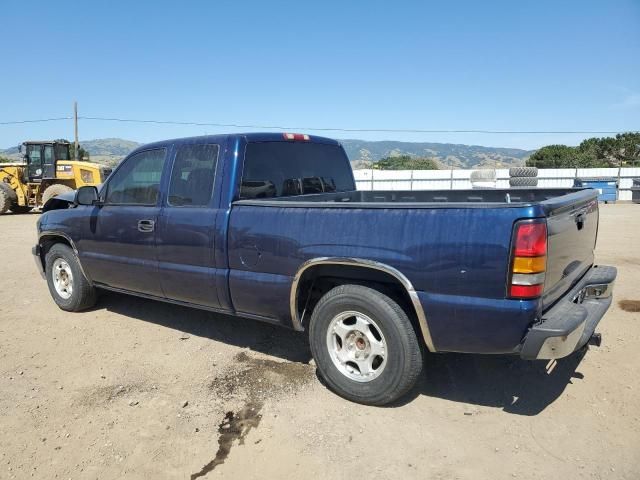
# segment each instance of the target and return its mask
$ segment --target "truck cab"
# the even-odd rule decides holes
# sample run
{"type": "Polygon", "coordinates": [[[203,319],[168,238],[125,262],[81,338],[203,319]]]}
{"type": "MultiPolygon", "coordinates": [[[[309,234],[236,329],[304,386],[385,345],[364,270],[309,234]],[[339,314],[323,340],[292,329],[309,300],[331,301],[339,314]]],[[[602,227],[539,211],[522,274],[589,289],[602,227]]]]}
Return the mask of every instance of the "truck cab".
{"type": "Polygon", "coordinates": [[[70,155],[70,146],[69,142],[63,141],[26,141],[21,146],[24,151],[24,156],[27,167],[25,170],[25,182],[39,183],[44,179],[52,179],[56,178],[56,167],[59,160],[66,161],[71,160],[70,155]]]}

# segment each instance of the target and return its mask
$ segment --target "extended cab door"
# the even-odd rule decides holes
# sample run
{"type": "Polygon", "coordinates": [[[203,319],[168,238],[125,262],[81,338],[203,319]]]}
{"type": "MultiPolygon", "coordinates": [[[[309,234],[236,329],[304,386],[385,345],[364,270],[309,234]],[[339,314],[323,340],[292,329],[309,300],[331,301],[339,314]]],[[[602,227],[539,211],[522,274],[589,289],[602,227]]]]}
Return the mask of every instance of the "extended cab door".
{"type": "Polygon", "coordinates": [[[214,232],[217,212],[214,187],[220,147],[216,144],[188,144],[177,145],[166,196],[163,204],[157,234],[157,246],[161,285],[166,297],[175,300],[219,309],[220,303],[216,286],[216,273],[226,276],[226,269],[216,270],[214,251],[214,232]]]}
{"type": "Polygon", "coordinates": [[[160,208],[161,195],[160,185],[167,151],[164,147],[135,153],[123,161],[122,165],[111,175],[101,194],[102,205],[94,207],[82,236],[83,263],[95,283],[115,288],[162,297],[163,293],[158,275],[158,265],[156,253],[156,229],[160,208]]]}

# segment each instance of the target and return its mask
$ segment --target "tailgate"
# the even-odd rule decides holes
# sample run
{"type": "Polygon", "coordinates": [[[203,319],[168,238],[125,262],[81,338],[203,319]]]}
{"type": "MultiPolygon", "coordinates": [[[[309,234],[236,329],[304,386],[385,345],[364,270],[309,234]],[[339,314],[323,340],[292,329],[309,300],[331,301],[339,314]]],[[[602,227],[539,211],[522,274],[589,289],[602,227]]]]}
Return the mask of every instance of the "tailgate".
{"type": "Polygon", "coordinates": [[[546,210],[548,235],[547,264],[543,297],[543,309],[548,308],[575,284],[594,263],[594,251],[597,234],[599,216],[596,190],[588,189],[548,200],[542,203],[546,210]]]}

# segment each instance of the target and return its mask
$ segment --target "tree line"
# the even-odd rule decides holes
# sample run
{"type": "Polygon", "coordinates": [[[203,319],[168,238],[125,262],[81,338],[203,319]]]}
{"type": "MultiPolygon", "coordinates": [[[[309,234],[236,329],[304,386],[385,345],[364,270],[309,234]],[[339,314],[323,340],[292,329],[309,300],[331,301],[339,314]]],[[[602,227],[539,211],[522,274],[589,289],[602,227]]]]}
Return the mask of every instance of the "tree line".
{"type": "MultiPolygon", "coordinates": [[[[544,146],[532,154],[526,161],[527,166],[542,168],[588,168],[640,166],[640,132],[629,132],[618,134],[614,137],[590,138],[585,140],[575,147],[560,144],[544,146]]],[[[431,170],[439,168],[438,161],[434,159],[407,155],[386,157],[375,163],[370,168],[384,170],[431,170]]]]}
{"type": "Polygon", "coordinates": [[[413,157],[409,155],[397,156],[387,157],[380,160],[372,165],[372,169],[387,170],[436,170],[439,168],[436,160],[422,157],[413,157]]]}
{"type": "Polygon", "coordinates": [[[551,145],[540,148],[527,159],[526,165],[541,168],[589,168],[612,167],[627,167],[640,165],[640,131],[619,134],[614,137],[590,138],[585,140],[576,147],[561,145],[551,145]]]}

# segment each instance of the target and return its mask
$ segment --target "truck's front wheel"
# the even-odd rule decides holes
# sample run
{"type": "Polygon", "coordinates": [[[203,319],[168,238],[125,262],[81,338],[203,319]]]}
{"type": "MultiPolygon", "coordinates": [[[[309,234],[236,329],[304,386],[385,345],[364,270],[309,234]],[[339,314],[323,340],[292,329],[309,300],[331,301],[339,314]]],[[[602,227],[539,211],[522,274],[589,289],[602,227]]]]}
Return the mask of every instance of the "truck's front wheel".
{"type": "Polygon", "coordinates": [[[374,405],[384,405],[396,400],[409,391],[415,383],[422,369],[422,358],[421,349],[413,325],[401,307],[392,299],[376,290],[358,285],[343,285],[333,289],[323,296],[314,309],[310,324],[310,345],[318,370],[329,387],[341,396],[359,403],[374,405]]]}
{"type": "Polygon", "coordinates": [[[77,257],[72,249],[65,244],[57,243],[50,248],[45,257],[45,271],[49,290],[55,302],[62,310],[76,312],[86,309],[94,305],[97,297],[95,289],[84,275],[77,257]]]}

